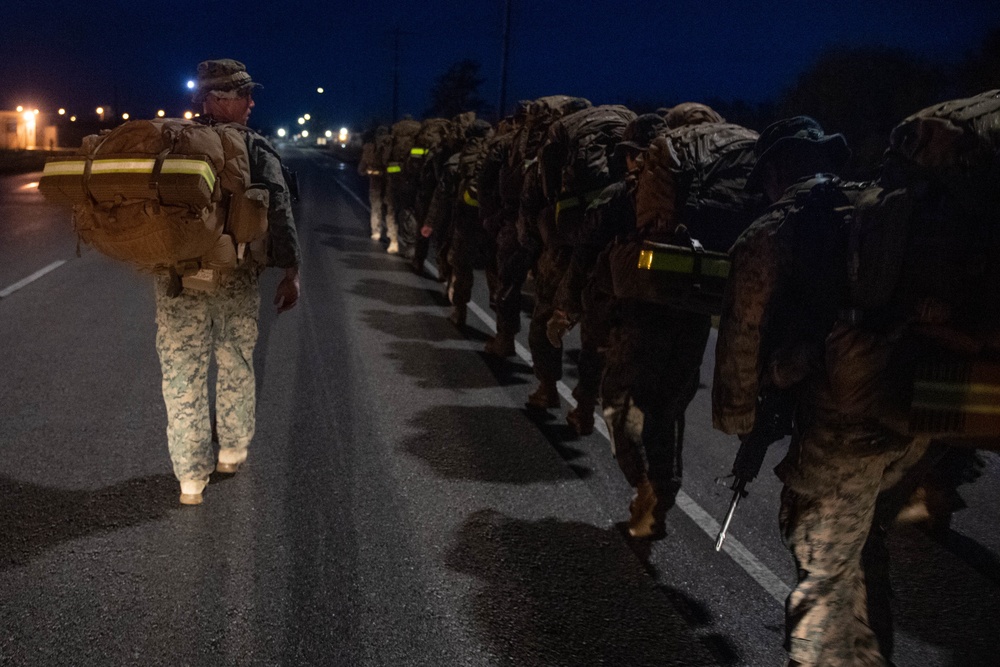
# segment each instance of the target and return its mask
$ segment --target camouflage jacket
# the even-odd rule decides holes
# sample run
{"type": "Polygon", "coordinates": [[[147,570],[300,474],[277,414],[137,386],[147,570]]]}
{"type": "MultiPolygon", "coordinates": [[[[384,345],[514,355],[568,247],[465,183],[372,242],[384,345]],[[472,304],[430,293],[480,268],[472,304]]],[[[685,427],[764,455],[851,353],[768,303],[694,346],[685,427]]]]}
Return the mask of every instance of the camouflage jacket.
{"type": "Polygon", "coordinates": [[[719,327],[713,388],[713,426],[729,434],[749,433],[755,422],[757,396],[764,383],[783,388],[793,387],[824,370],[824,342],[846,297],[847,241],[842,208],[850,202],[845,192],[861,188],[828,175],[822,175],[795,183],[743,233],[731,251],[732,263],[719,327]]]}
{"type": "Polygon", "coordinates": [[[456,198],[461,179],[459,168],[460,153],[455,153],[444,164],[443,170],[432,197],[424,224],[440,234],[450,226],[453,216],[456,198]]]}

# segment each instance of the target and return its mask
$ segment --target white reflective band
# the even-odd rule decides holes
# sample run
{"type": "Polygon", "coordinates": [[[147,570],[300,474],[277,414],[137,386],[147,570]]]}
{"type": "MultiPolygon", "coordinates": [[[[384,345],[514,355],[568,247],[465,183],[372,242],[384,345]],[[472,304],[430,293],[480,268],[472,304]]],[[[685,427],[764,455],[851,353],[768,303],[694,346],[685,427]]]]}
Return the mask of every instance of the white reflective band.
{"type": "Polygon", "coordinates": [[[47,162],[44,166],[43,175],[81,175],[84,173],[85,163],[81,159],[80,161],[71,161],[47,162]]]}
{"type": "MultiPolygon", "coordinates": [[[[216,177],[210,165],[203,160],[180,158],[168,158],[163,161],[160,173],[169,174],[185,174],[201,176],[206,182],[210,190],[214,188],[216,177]]],[[[152,158],[126,160],[118,159],[94,160],[91,170],[91,175],[118,173],[152,173],[156,160],[152,158]]],[[[85,171],[85,159],[45,163],[43,175],[55,176],[64,175],[83,175],[85,171]]]]}

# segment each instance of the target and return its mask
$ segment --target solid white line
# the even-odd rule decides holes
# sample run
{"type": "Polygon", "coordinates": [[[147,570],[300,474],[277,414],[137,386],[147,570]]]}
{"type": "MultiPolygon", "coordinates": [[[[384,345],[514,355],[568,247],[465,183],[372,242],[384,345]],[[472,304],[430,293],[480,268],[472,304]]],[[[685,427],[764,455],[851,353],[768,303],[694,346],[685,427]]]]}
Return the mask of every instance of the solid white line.
{"type": "Polygon", "coordinates": [[[65,263],[65,260],[58,260],[39,270],[27,277],[19,281],[0,291],[0,298],[4,298],[16,291],[47,274],[65,263]]]}
{"type": "MultiPolygon", "coordinates": [[[[787,585],[733,536],[729,534],[722,549],[763,588],[777,601],[782,605],[792,589],[787,585]]],[[[680,489],[676,499],[677,506],[697,525],[708,535],[713,545],[721,525],[685,492],[680,489]]],[[[469,302],[468,309],[487,325],[491,332],[496,332],[496,322],[475,302],[469,302]]],[[[557,384],[560,395],[574,408],[577,404],[569,387],[560,380],[557,384]]],[[[610,444],[610,434],[600,413],[595,411],[595,428],[610,444]]],[[[519,342],[515,341],[516,354],[528,364],[532,364],[530,352],[519,342]]],[[[370,211],[369,206],[363,202],[345,185],[334,179],[340,187],[353,197],[366,209],[370,211]]],[[[427,259],[425,269],[434,277],[438,277],[437,269],[427,259]]]]}

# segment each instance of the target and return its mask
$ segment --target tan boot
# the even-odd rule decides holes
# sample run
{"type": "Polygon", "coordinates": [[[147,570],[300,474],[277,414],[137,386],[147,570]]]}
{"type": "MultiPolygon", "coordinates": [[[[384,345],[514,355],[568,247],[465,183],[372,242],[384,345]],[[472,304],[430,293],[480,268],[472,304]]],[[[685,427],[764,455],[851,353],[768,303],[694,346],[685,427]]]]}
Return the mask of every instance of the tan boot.
{"type": "Polygon", "coordinates": [[[225,449],[220,449],[216,468],[216,472],[226,474],[235,474],[247,458],[247,450],[225,449]]]}
{"type": "Polygon", "coordinates": [[[560,400],[558,390],[556,384],[548,381],[541,381],[538,387],[528,398],[526,403],[527,407],[546,410],[552,408],[558,408],[560,404],[560,400]]]}
{"type": "Polygon", "coordinates": [[[516,354],[514,337],[504,334],[498,334],[495,337],[486,343],[484,347],[484,352],[493,356],[504,358],[508,358],[516,354]]]}
{"type": "Polygon", "coordinates": [[[387,248],[386,252],[389,254],[399,254],[399,249],[398,242],[394,240],[391,240],[387,248]]]}
{"type": "Polygon", "coordinates": [[[180,482],[181,491],[179,500],[181,504],[188,505],[200,505],[203,501],[202,493],[207,483],[205,480],[185,480],[180,482]]]}
{"type": "Polygon", "coordinates": [[[580,402],[577,406],[567,414],[566,421],[580,437],[592,434],[594,430],[594,404],[590,403],[580,402]]]}
{"type": "Polygon", "coordinates": [[[448,317],[448,320],[457,327],[461,328],[465,326],[467,315],[467,307],[463,304],[455,304],[452,308],[451,312],[448,317]]]}
{"type": "Polygon", "coordinates": [[[629,506],[630,512],[628,523],[628,531],[631,536],[637,538],[653,538],[662,536],[664,529],[662,518],[657,516],[657,507],[659,500],[654,487],[647,478],[643,478],[636,490],[636,494],[629,506]]]}

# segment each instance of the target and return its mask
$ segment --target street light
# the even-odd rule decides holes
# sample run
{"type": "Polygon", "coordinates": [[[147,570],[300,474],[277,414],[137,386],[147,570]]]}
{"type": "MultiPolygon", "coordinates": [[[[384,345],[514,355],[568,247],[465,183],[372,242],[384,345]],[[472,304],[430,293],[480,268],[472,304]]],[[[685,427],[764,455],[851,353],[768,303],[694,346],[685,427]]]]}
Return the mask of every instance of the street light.
{"type": "Polygon", "coordinates": [[[105,111],[104,107],[100,106],[95,110],[101,121],[103,122],[105,119],[104,120],[105,111]]]}
{"type": "Polygon", "coordinates": [[[19,113],[23,112],[24,108],[22,105],[18,105],[15,110],[19,113]]]}
{"type": "Polygon", "coordinates": [[[317,88],[317,93],[322,94],[324,93],[324,88],[320,87],[317,88]]]}
{"type": "Polygon", "coordinates": [[[307,138],[309,136],[309,132],[307,130],[303,130],[301,134],[301,135],[303,138],[307,138]]]}
{"type": "Polygon", "coordinates": [[[122,114],[122,118],[123,120],[127,120],[130,118],[130,114],[126,112],[122,114]]]}
{"type": "Polygon", "coordinates": [[[57,110],[59,115],[64,115],[66,114],[66,110],[64,108],[61,108],[57,110]]]}
{"type": "Polygon", "coordinates": [[[159,117],[161,118],[165,116],[165,111],[161,109],[157,111],[157,117],[159,117]]]}
{"type": "Polygon", "coordinates": [[[184,114],[184,118],[190,120],[193,118],[194,114],[190,111],[186,111],[184,114]]]}
{"type": "Polygon", "coordinates": [[[308,121],[309,120],[311,120],[311,115],[307,113],[305,114],[304,114],[303,118],[308,121]]]}
{"type": "Polygon", "coordinates": [[[281,138],[284,138],[287,134],[287,132],[285,128],[279,128],[277,131],[277,136],[281,138]]]}
{"type": "Polygon", "coordinates": [[[307,120],[303,117],[299,117],[297,121],[299,123],[297,124],[304,125],[306,121],[307,120]]]}

